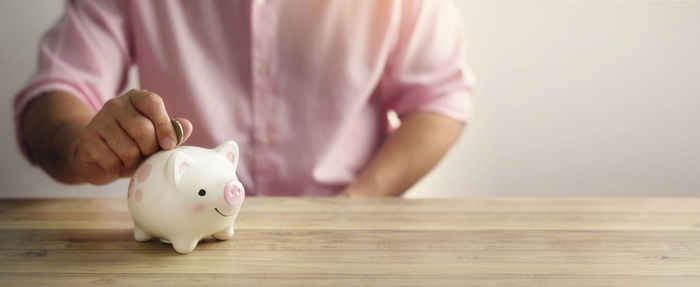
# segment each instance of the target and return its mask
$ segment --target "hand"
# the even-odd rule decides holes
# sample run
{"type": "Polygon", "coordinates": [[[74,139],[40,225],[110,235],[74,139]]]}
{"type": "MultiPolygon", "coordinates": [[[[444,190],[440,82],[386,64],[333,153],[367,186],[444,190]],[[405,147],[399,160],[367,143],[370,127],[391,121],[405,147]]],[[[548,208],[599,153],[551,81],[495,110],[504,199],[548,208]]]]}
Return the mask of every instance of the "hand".
{"type": "Polygon", "coordinates": [[[387,138],[368,165],[359,175],[339,196],[354,197],[379,197],[400,196],[435,166],[457,139],[463,127],[462,123],[446,116],[429,112],[414,112],[405,116],[400,127],[387,138]]]}
{"type": "MultiPolygon", "coordinates": [[[[175,133],[161,97],[154,93],[143,90],[132,90],[121,96],[107,101],[102,108],[90,121],[71,147],[72,156],[71,167],[74,173],[79,175],[83,181],[98,185],[110,183],[121,177],[130,177],[143,159],[161,149],[169,150],[175,147],[177,142],[175,133]]],[[[187,119],[177,118],[184,130],[183,142],[187,140],[192,132],[192,125],[187,119]]]]}

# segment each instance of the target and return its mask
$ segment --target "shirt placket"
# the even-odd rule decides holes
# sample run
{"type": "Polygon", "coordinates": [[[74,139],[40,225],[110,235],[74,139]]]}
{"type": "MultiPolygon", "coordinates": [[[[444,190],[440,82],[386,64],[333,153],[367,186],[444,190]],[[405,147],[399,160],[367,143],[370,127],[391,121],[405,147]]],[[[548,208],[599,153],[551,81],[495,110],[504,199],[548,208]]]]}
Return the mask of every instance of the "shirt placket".
{"type": "Polygon", "coordinates": [[[272,178],[271,171],[270,156],[272,152],[269,148],[270,143],[269,128],[271,115],[268,115],[274,94],[273,83],[272,56],[276,25],[274,11],[274,4],[269,0],[254,0],[251,6],[251,65],[252,81],[253,137],[252,141],[254,146],[254,177],[257,195],[263,195],[268,192],[272,178]]]}

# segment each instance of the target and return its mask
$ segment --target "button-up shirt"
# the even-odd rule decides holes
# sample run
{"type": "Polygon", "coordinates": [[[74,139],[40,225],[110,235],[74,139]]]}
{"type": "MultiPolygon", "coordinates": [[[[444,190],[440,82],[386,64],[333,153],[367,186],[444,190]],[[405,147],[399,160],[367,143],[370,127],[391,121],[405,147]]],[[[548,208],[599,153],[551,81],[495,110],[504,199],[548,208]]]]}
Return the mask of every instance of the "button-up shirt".
{"type": "Polygon", "coordinates": [[[60,90],[78,96],[95,114],[110,97],[118,96],[124,88],[129,68],[137,66],[140,86],[161,96],[171,117],[185,117],[193,123],[194,131],[187,144],[211,148],[226,140],[236,140],[241,152],[237,174],[250,195],[334,195],[351,183],[367,164],[391,131],[386,112],[395,111],[399,118],[416,111],[435,112],[466,123],[469,116],[470,77],[466,67],[462,23],[451,0],[410,1],[373,0],[215,1],[67,1],[64,14],[41,40],[38,70],[15,99],[15,112],[18,116],[32,99],[47,91],[60,90]]]}

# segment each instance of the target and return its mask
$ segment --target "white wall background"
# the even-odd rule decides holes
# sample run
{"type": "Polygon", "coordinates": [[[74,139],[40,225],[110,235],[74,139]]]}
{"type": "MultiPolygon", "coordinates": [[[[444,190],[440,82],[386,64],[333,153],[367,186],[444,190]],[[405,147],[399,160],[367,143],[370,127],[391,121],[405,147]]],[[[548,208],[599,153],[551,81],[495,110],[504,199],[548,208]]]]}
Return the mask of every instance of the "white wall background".
{"type": "MultiPolygon", "coordinates": [[[[408,193],[413,196],[700,196],[700,18],[700,2],[657,1],[649,2],[457,0],[467,27],[471,64],[476,73],[479,84],[474,98],[475,116],[467,131],[443,163],[408,193]]],[[[62,9],[62,2],[33,0],[0,0],[0,131],[0,197],[123,196],[127,183],[123,181],[104,187],[59,185],[38,170],[29,166],[18,153],[13,132],[12,97],[27,79],[34,67],[38,40],[43,31],[55,21],[62,9]]]]}

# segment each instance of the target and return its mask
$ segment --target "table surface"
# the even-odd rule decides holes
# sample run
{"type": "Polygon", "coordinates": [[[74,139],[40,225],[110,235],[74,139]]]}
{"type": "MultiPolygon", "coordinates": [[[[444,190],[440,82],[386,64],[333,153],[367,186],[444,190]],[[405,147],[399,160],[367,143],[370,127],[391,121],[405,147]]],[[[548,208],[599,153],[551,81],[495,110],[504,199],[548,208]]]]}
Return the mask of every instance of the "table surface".
{"type": "Polygon", "coordinates": [[[156,285],[203,286],[578,286],[700,286],[700,198],[656,198],[560,199],[546,198],[476,199],[400,199],[304,198],[247,198],[236,222],[236,235],[229,241],[206,240],[200,243],[193,253],[181,256],[168,245],[155,241],[140,243],[133,240],[131,220],[124,199],[48,199],[0,200],[0,286],[156,285]]]}

